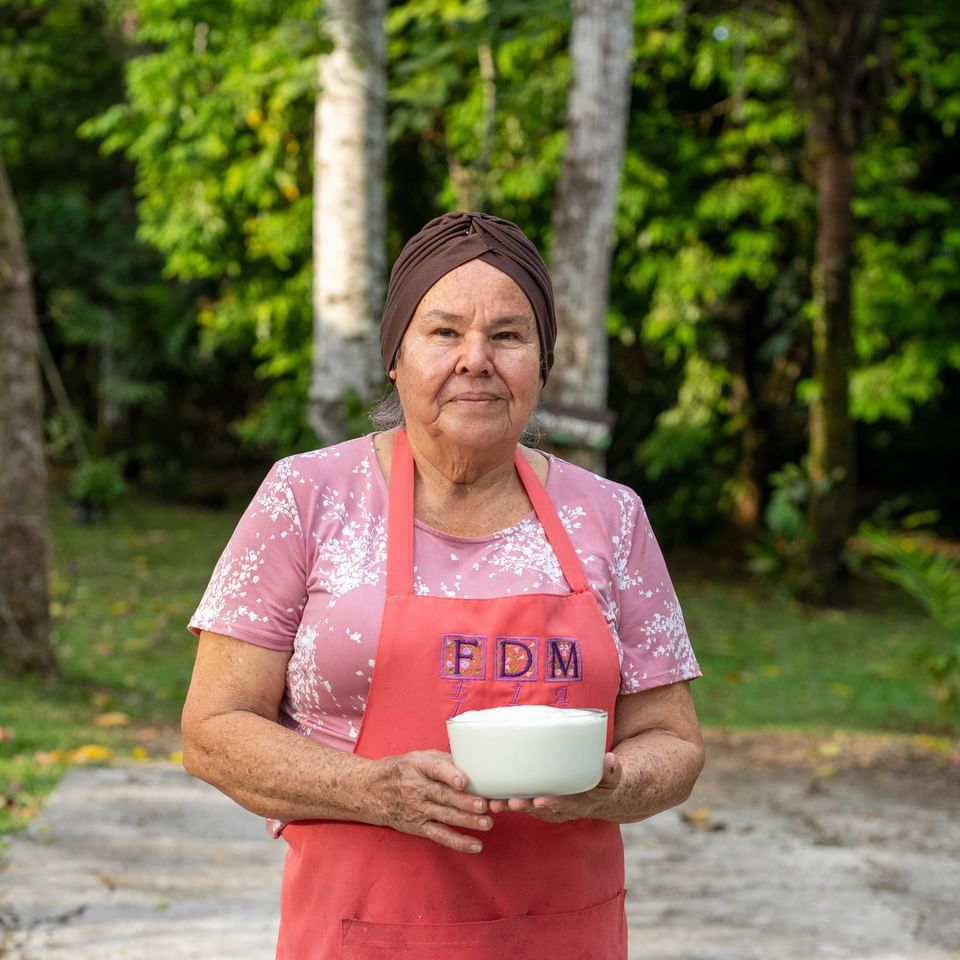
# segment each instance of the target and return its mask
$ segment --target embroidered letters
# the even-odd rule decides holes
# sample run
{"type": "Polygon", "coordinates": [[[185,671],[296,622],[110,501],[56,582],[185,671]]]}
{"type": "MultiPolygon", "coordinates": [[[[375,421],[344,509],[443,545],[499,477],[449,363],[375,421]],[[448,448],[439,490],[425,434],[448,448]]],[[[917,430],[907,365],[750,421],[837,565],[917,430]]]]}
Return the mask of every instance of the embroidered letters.
{"type": "Polygon", "coordinates": [[[566,684],[582,681],[583,665],[580,643],[575,639],[567,637],[550,637],[544,638],[499,636],[492,639],[480,635],[458,634],[444,634],[441,639],[441,678],[457,681],[486,680],[491,674],[494,680],[517,684],[541,680],[550,683],[566,684]]]}

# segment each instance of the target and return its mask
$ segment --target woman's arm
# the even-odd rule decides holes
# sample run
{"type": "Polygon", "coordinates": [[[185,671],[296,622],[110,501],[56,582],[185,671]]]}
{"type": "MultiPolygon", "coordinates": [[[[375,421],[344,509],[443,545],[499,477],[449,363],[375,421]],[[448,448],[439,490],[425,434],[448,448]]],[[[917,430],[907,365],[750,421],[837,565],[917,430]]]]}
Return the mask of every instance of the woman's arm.
{"type": "Polygon", "coordinates": [[[618,698],[614,722],[614,748],[606,755],[602,780],[594,790],[570,796],[525,800],[491,801],[490,810],[495,813],[507,810],[524,812],[549,822],[561,822],[572,819],[593,818],[625,823],[642,820],[682,802],[687,799],[704,764],[703,744],[688,683],[681,682],[618,698]]]}
{"type": "Polygon", "coordinates": [[[457,832],[456,827],[484,831],[493,826],[486,801],[462,791],[467,780],[444,752],[419,751],[375,761],[317,743],[277,723],[289,655],[218,634],[202,633],[182,719],[184,765],[189,773],[214,785],[246,809],[263,816],[282,820],[329,819],[370,823],[421,836],[461,852],[479,852],[481,845],[474,837],[457,832]]]}

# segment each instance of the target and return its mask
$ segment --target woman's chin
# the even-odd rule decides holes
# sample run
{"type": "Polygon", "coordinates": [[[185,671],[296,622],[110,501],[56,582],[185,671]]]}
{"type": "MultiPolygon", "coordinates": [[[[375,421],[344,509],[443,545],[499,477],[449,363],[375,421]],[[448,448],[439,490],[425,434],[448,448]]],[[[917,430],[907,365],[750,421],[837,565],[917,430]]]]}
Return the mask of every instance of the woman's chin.
{"type": "Polygon", "coordinates": [[[478,409],[450,411],[439,422],[441,436],[445,435],[461,446],[473,449],[494,448],[515,444],[522,430],[514,425],[503,409],[497,410],[493,405],[477,404],[478,409]]]}

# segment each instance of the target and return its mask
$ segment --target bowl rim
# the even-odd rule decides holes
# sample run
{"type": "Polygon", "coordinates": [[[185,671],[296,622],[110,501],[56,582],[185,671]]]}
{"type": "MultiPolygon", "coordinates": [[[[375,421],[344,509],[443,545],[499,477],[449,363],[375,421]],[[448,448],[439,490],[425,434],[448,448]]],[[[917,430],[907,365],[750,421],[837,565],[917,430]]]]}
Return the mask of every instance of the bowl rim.
{"type": "MultiPolygon", "coordinates": [[[[523,728],[542,726],[555,726],[559,724],[575,724],[586,723],[600,718],[607,719],[608,713],[604,708],[575,707],[555,708],[563,713],[574,714],[562,717],[554,715],[527,720],[522,723],[523,728]]],[[[491,710],[509,709],[526,706],[552,706],[547,704],[519,704],[497,707],[471,710],[447,719],[447,726],[454,724],[464,726],[477,725],[490,728],[504,726],[515,726],[514,722],[508,715],[501,715],[494,718],[480,716],[491,710]]]]}

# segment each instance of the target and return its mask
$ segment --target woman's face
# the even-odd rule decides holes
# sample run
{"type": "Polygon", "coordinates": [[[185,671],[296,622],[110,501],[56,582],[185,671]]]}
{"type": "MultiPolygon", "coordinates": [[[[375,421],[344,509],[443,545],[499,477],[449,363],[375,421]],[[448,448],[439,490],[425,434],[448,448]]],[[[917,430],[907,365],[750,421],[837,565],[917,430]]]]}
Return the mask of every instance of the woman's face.
{"type": "Polygon", "coordinates": [[[405,333],[391,377],[395,382],[409,430],[421,429],[435,439],[448,439],[473,450],[502,446],[511,451],[536,406],[541,387],[539,339],[533,310],[521,288],[507,274],[480,260],[470,261],[444,275],[422,298],[405,333]]]}

